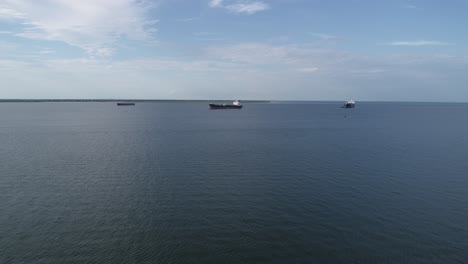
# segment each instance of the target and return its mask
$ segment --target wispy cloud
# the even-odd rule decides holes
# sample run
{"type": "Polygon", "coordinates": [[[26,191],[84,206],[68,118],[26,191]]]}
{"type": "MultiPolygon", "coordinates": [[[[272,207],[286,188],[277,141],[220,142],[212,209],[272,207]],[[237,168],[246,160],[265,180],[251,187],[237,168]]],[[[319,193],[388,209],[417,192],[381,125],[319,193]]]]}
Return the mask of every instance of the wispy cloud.
{"type": "Polygon", "coordinates": [[[212,0],[209,2],[209,6],[214,8],[215,7],[222,7],[223,3],[223,0],[212,0]]]}
{"type": "Polygon", "coordinates": [[[302,50],[295,47],[287,46],[277,46],[259,43],[244,43],[232,45],[209,47],[206,51],[206,55],[211,58],[238,63],[257,64],[257,65],[264,64],[286,64],[302,57],[302,50]]]}
{"type": "Polygon", "coordinates": [[[417,9],[417,7],[416,6],[411,4],[406,4],[408,5],[404,5],[403,8],[408,9],[417,9]]]}
{"type": "Polygon", "coordinates": [[[230,45],[214,46],[210,47],[205,50],[205,56],[215,59],[238,63],[257,65],[282,65],[283,67],[300,68],[310,68],[310,64],[316,64],[322,68],[323,64],[327,64],[349,60],[348,54],[328,49],[323,48],[298,45],[275,45],[264,43],[239,43],[241,44],[230,45]]]}
{"type": "Polygon", "coordinates": [[[320,69],[317,67],[308,67],[306,68],[299,68],[298,70],[299,72],[308,73],[312,73],[317,71],[320,69]]]}
{"type": "Polygon", "coordinates": [[[36,61],[23,60],[0,59],[0,80],[11,80],[9,85],[16,88],[1,90],[3,98],[42,98],[46,97],[59,98],[109,98],[109,95],[124,98],[191,98],[236,97],[264,99],[297,99],[312,98],[324,100],[333,100],[344,97],[350,97],[369,100],[402,100],[422,100],[431,98],[430,93],[440,94],[439,100],[460,100],[459,93],[440,90],[441,85],[461,87],[467,81],[466,70],[468,58],[464,57],[438,55],[400,56],[383,56],[371,57],[346,53],[336,50],[321,50],[313,47],[292,45],[275,45],[258,43],[240,44],[234,45],[221,45],[210,48],[213,54],[192,59],[180,58],[150,58],[125,60],[73,59],[49,59],[57,56],[46,56],[48,51],[41,52],[42,57],[36,61]],[[404,96],[408,90],[414,91],[413,95],[409,97],[404,96]],[[219,83],[223,83],[223,89],[219,89],[219,83]],[[359,87],[351,90],[347,87],[359,87]],[[382,93],[388,97],[380,97],[382,93]],[[30,89],[33,85],[37,89],[30,89]]]}
{"type": "Polygon", "coordinates": [[[387,44],[387,45],[396,46],[443,46],[452,45],[451,43],[438,41],[420,40],[416,41],[395,41],[388,43],[387,44]]]}
{"type": "Polygon", "coordinates": [[[223,0],[212,0],[209,2],[209,6],[213,8],[223,8],[233,13],[242,14],[246,14],[251,15],[261,11],[264,11],[270,9],[270,6],[266,3],[262,1],[249,1],[245,0],[234,2],[229,4],[225,4],[223,0]]]}
{"type": "Polygon", "coordinates": [[[192,34],[196,37],[194,38],[201,41],[221,41],[226,40],[226,38],[218,35],[218,34],[210,32],[205,32],[201,31],[203,32],[195,32],[192,34]]]}
{"type": "Polygon", "coordinates": [[[56,52],[50,49],[43,49],[39,51],[38,54],[43,55],[47,55],[55,53],[56,52]]]}
{"type": "Polygon", "coordinates": [[[322,40],[329,40],[336,39],[336,36],[328,34],[320,33],[310,33],[311,36],[318,38],[322,40]]]}
{"type": "Polygon", "coordinates": [[[157,21],[148,19],[146,13],[151,6],[147,1],[123,0],[82,0],[78,1],[58,0],[31,1],[27,0],[5,0],[0,6],[0,18],[18,21],[18,25],[22,25],[21,30],[14,33],[18,36],[33,39],[55,41],[60,41],[82,49],[91,55],[108,56],[112,54],[113,46],[122,39],[128,39],[140,41],[152,41],[157,21]]]}
{"type": "Polygon", "coordinates": [[[0,19],[12,19],[23,18],[24,16],[24,14],[18,11],[7,7],[0,3],[0,19]]]}
{"type": "Polygon", "coordinates": [[[238,3],[226,6],[226,10],[227,9],[232,12],[237,13],[253,14],[262,11],[266,10],[270,8],[268,4],[258,1],[254,1],[256,2],[238,3]]]}
{"type": "Polygon", "coordinates": [[[362,68],[360,69],[350,70],[349,73],[356,76],[368,76],[377,74],[381,74],[387,72],[386,70],[377,68],[362,68]]]}
{"type": "Polygon", "coordinates": [[[177,22],[190,22],[195,21],[200,19],[200,17],[187,17],[189,18],[184,18],[176,19],[177,22]]]}

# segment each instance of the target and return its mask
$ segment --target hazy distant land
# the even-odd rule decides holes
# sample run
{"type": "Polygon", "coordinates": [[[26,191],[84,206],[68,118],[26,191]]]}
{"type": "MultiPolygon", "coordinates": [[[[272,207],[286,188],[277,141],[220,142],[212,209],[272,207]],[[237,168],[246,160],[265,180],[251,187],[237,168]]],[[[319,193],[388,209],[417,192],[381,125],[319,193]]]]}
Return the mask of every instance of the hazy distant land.
{"type": "MultiPolygon", "coordinates": [[[[152,103],[192,103],[197,102],[201,103],[216,102],[229,102],[233,100],[220,99],[208,100],[182,100],[160,99],[0,99],[0,103],[6,103],[29,102],[129,102],[152,103]]],[[[242,100],[243,103],[269,103],[272,101],[266,100],[242,100]]]]}

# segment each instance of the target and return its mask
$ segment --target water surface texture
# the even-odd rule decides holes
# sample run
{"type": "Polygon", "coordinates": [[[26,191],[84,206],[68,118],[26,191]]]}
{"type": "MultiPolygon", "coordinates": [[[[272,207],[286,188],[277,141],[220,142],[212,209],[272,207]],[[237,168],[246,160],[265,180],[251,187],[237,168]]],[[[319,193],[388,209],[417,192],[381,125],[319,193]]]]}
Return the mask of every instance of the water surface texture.
{"type": "Polygon", "coordinates": [[[118,107],[113,103],[2,103],[0,109],[0,263],[413,263],[468,263],[468,104],[393,103],[358,103],[356,109],[339,109],[340,103],[292,103],[246,104],[242,110],[208,110],[208,105],[201,103],[138,103],[133,107],[118,107]]]}

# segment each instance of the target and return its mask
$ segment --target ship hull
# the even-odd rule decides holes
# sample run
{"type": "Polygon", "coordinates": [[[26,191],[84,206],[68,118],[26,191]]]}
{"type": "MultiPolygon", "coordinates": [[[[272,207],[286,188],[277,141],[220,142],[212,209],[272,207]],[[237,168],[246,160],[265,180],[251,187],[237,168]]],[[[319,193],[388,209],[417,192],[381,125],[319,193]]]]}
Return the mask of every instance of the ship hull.
{"type": "Polygon", "coordinates": [[[213,104],[209,104],[210,109],[215,109],[213,110],[220,109],[242,109],[243,106],[241,105],[225,105],[213,104]]]}

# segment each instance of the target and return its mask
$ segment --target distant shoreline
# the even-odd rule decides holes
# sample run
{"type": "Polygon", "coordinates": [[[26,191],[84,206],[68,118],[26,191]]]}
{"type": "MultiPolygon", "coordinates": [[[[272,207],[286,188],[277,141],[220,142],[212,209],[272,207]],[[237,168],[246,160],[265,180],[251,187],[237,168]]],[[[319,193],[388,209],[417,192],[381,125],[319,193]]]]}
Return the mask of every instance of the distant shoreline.
{"type": "MultiPolygon", "coordinates": [[[[118,102],[153,103],[198,103],[219,102],[229,102],[233,100],[215,99],[217,100],[182,100],[160,99],[0,99],[0,103],[25,103],[30,102],[30,103],[53,102],[118,102]]],[[[243,103],[270,103],[273,101],[265,100],[242,100],[243,103]]]]}
{"type": "MultiPolygon", "coordinates": [[[[62,102],[90,102],[101,103],[111,102],[115,103],[120,102],[149,103],[201,103],[220,102],[224,102],[228,103],[234,101],[231,99],[214,99],[210,100],[206,99],[201,100],[179,99],[0,99],[0,103],[32,103],[55,102],[59,103],[62,102]]],[[[298,104],[305,103],[340,103],[347,100],[277,100],[241,100],[242,103],[263,103],[267,104],[272,103],[294,103],[298,104]]],[[[438,102],[434,101],[367,101],[356,101],[359,103],[373,104],[400,103],[411,103],[422,104],[426,103],[435,104],[467,104],[468,102],[461,102],[463,101],[455,102],[450,102],[442,101],[438,102]]]]}

